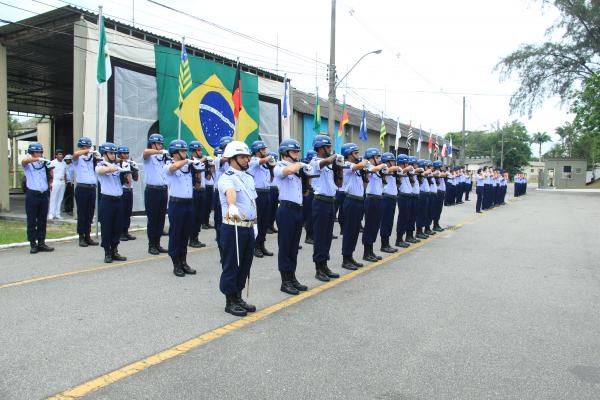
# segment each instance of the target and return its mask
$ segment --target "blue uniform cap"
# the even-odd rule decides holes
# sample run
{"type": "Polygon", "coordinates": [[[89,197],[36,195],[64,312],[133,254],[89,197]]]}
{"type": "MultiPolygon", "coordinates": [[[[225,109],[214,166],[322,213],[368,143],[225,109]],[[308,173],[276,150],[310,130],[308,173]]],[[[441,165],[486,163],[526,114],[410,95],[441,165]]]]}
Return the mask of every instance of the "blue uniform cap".
{"type": "Polygon", "coordinates": [[[108,142],[106,142],[99,146],[99,152],[102,154],[106,154],[104,153],[111,152],[116,153],[117,151],[117,147],[114,143],[108,142]]]}
{"type": "Polygon", "coordinates": [[[422,159],[418,159],[420,160],[417,160],[417,164],[419,168],[424,168],[426,165],[426,160],[422,159]]]}
{"type": "Polygon", "coordinates": [[[414,156],[409,156],[408,158],[408,162],[409,164],[413,164],[417,163],[417,158],[414,156]]]}
{"type": "Polygon", "coordinates": [[[192,151],[199,150],[203,150],[203,147],[199,141],[191,141],[189,144],[189,150],[192,151]]]}
{"type": "Polygon", "coordinates": [[[32,154],[34,152],[43,152],[43,146],[39,143],[31,143],[28,146],[28,150],[26,151],[30,154],[32,154]]]}
{"type": "Polygon", "coordinates": [[[306,155],[306,159],[310,162],[317,154],[316,153],[314,150],[309,150],[306,155]]]}
{"type": "Polygon", "coordinates": [[[408,156],[405,154],[399,154],[396,158],[396,159],[397,164],[403,164],[408,163],[408,156]]]}
{"type": "Polygon", "coordinates": [[[433,167],[437,168],[441,168],[443,165],[443,164],[441,160],[437,160],[432,163],[433,167]]]}
{"type": "Polygon", "coordinates": [[[267,146],[264,141],[260,140],[259,140],[252,142],[250,150],[252,154],[255,154],[259,150],[267,148],[267,146]]]}
{"type": "Polygon", "coordinates": [[[276,160],[280,159],[279,158],[277,153],[273,152],[269,152],[269,156],[271,156],[276,160]]]}
{"type": "Polygon", "coordinates": [[[214,155],[215,157],[223,154],[223,150],[219,148],[215,149],[214,150],[214,155]]]}
{"type": "Polygon", "coordinates": [[[342,155],[345,157],[349,156],[352,153],[359,150],[358,146],[354,143],[346,143],[342,145],[341,150],[342,155]]]}
{"type": "Polygon", "coordinates": [[[129,153],[130,152],[128,146],[124,145],[120,145],[119,147],[118,145],[117,152],[118,154],[127,153],[129,153]]]}
{"type": "Polygon", "coordinates": [[[381,162],[395,161],[395,156],[390,152],[386,152],[382,154],[381,162]]]}
{"type": "Polygon", "coordinates": [[[92,142],[90,138],[86,137],[82,137],[78,139],[77,143],[77,147],[80,148],[84,146],[92,147],[92,142]]]}
{"type": "Polygon", "coordinates": [[[326,135],[316,135],[314,139],[313,140],[313,147],[316,151],[319,148],[326,146],[331,146],[332,144],[331,139],[326,135]]]}
{"type": "Polygon", "coordinates": [[[380,151],[376,148],[369,148],[365,151],[364,156],[364,158],[367,159],[377,156],[381,156],[381,155],[380,151]]]}
{"type": "Polygon", "coordinates": [[[224,136],[220,138],[219,142],[219,146],[223,151],[227,145],[228,144],[233,141],[233,138],[230,136],[224,136]]]}
{"type": "Polygon", "coordinates": [[[186,152],[188,148],[186,142],[182,140],[177,139],[172,141],[171,141],[168,148],[169,154],[173,154],[178,151],[181,150],[186,150],[186,152]]]}
{"type": "Polygon", "coordinates": [[[287,139],[282,141],[279,147],[279,152],[280,154],[284,154],[291,150],[294,151],[300,151],[300,146],[299,142],[293,139],[287,139]]]}
{"type": "Polygon", "coordinates": [[[164,142],[164,138],[161,134],[155,133],[153,134],[152,134],[148,137],[147,144],[150,145],[154,143],[158,143],[163,144],[164,142]]]}

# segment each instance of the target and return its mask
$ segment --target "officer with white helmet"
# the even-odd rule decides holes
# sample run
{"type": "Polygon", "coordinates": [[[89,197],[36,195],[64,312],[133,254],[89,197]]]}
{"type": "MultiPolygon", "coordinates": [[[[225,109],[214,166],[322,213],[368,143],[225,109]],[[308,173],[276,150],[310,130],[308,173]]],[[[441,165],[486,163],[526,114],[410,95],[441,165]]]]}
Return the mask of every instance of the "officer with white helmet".
{"type": "Polygon", "coordinates": [[[226,145],[223,155],[227,160],[229,166],[226,172],[219,177],[218,184],[219,199],[223,217],[220,232],[220,245],[222,249],[222,272],[220,280],[220,290],[226,297],[226,303],[225,312],[238,316],[245,316],[249,312],[256,312],[256,307],[245,302],[242,297],[242,291],[249,276],[254,254],[255,239],[254,232],[254,226],[257,217],[256,200],[257,196],[252,176],[246,173],[249,166],[250,152],[246,144],[239,141],[232,141],[226,145]]]}

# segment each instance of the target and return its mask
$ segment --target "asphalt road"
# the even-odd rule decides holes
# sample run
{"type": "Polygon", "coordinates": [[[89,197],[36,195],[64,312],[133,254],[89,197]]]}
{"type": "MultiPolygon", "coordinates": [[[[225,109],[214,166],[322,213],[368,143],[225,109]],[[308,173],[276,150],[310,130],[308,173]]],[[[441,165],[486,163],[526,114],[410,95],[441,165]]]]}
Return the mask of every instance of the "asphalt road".
{"type": "MultiPolygon", "coordinates": [[[[532,192],[526,196],[477,218],[473,202],[444,209],[444,224],[456,227],[421,246],[293,304],[279,307],[261,319],[249,322],[209,342],[88,393],[90,399],[197,399],[201,398],[294,399],[583,399],[600,399],[600,228],[600,195],[532,192]]],[[[34,399],[48,397],[185,342],[237,320],[223,311],[224,300],[218,291],[218,253],[213,246],[214,231],[205,231],[200,237],[212,247],[190,254],[189,261],[200,273],[181,279],[173,277],[169,260],[147,255],[145,238],[122,244],[121,251],[130,261],[103,269],[101,249],[81,249],[74,243],[59,244],[52,255],[29,255],[24,248],[0,252],[0,399],[34,399]],[[74,273],[36,281],[25,280],[68,272],[74,273]]],[[[284,302],[290,297],[279,291],[279,279],[274,258],[264,258],[253,265],[250,300],[261,309],[284,302]]],[[[298,278],[312,288],[321,284],[314,277],[310,246],[304,244],[298,278]]],[[[339,272],[341,239],[334,240],[331,265],[339,272]]],[[[266,247],[276,248],[275,236],[270,235],[266,247]]]]}

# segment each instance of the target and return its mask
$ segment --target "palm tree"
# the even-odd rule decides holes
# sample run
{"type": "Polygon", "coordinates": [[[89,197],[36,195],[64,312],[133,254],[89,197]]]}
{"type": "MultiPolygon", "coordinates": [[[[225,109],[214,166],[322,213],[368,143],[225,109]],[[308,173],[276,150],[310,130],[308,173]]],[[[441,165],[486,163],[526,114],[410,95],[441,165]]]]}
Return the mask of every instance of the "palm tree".
{"type": "Polygon", "coordinates": [[[550,136],[545,132],[540,132],[532,134],[531,143],[535,143],[539,145],[539,161],[542,161],[542,157],[541,148],[543,143],[549,142],[552,140],[550,136]]]}

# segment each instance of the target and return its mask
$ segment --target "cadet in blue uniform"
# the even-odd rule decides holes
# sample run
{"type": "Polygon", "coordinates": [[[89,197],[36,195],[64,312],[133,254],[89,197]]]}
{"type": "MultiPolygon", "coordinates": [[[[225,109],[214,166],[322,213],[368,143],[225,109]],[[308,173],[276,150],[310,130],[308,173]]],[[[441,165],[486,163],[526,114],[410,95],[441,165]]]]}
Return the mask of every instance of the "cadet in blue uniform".
{"type": "MultiPolygon", "coordinates": [[[[215,166],[214,161],[211,157],[207,163],[207,168],[203,171],[201,173],[202,178],[201,183],[201,187],[205,189],[203,193],[203,205],[204,205],[202,213],[202,229],[211,229],[215,227],[210,224],[210,215],[214,208],[213,200],[214,186],[214,180],[215,166]]],[[[217,156],[217,150],[223,152],[219,149],[216,149],[214,155],[217,156]]]]}
{"type": "Polygon", "coordinates": [[[397,179],[399,179],[397,172],[399,168],[396,164],[396,158],[391,152],[384,152],[381,157],[381,162],[386,165],[380,173],[383,178],[383,198],[381,202],[382,206],[380,223],[381,251],[387,253],[394,253],[398,250],[390,246],[389,240],[392,232],[398,195],[398,186],[397,179]]]}
{"type": "Polygon", "coordinates": [[[327,135],[317,135],[313,140],[313,148],[317,154],[310,163],[313,173],[319,176],[312,179],[314,193],[313,208],[312,212],[314,236],[313,255],[313,260],[316,270],[315,278],[326,283],[332,278],[339,278],[339,274],[331,272],[327,264],[330,257],[329,253],[333,236],[333,228],[335,215],[335,200],[336,188],[341,186],[342,182],[337,177],[334,181],[334,175],[333,164],[337,163],[336,169],[341,169],[343,165],[343,156],[331,155],[332,143],[330,139],[327,135]]]}
{"type": "Polygon", "coordinates": [[[300,291],[307,291],[307,286],[300,284],[295,275],[298,251],[302,230],[303,214],[302,205],[303,201],[302,190],[302,174],[309,174],[307,165],[298,161],[300,152],[300,145],[295,139],[285,139],[279,146],[280,159],[274,169],[275,181],[279,189],[279,207],[276,213],[276,218],[278,229],[278,266],[282,281],[280,290],[291,295],[298,295],[300,291]]]}
{"type": "Polygon", "coordinates": [[[429,160],[425,160],[426,171],[424,177],[427,181],[429,188],[428,195],[428,210],[425,222],[424,232],[428,235],[435,235],[437,231],[433,231],[431,228],[433,221],[436,217],[437,211],[437,185],[432,169],[432,162],[429,160]]]}
{"type": "Polygon", "coordinates": [[[99,201],[99,219],[101,226],[101,245],[104,249],[105,256],[104,263],[110,263],[113,261],[125,261],[126,257],[121,256],[118,252],[118,246],[122,227],[121,198],[123,191],[120,175],[125,172],[130,172],[129,166],[125,168],[118,166],[116,157],[117,148],[113,143],[107,142],[99,146],[99,151],[103,159],[96,164],[95,171],[100,186],[101,194],[99,201]]]}
{"type": "Polygon", "coordinates": [[[256,312],[256,307],[245,302],[242,297],[242,291],[249,276],[253,259],[254,247],[254,226],[257,217],[256,204],[257,195],[254,186],[254,181],[250,175],[246,173],[249,165],[250,151],[245,143],[237,141],[231,141],[225,148],[223,156],[229,160],[228,170],[219,178],[218,189],[223,216],[220,240],[223,248],[222,267],[222,274],[220,280],[220,290],[226,297],[226,304],[225,311],[236,316],[245,316],[249,312],[256,312]]]}
{"type": "Polygon", "coordinates": [[[488,167],[484,167],[484,177],[485,175],[484,184],[483,206],[483,210],[486,210],[490,208],[492,203],[491,199],[492,191],[492,175],[490,170],[488,167]]]}
{"type": "Polygon", "coordinates": [[[264,256],[273,256],[273,253],[265,248],[266,233],[271,219],[270,185],[273,180],[273,170],[269,168],[269,165],[274,166],[276,162],[274,158],[268,154],[267,146],[264,141],[258,140],[253,142],[250,149],[252,156],[249,164],[248,173],[254,178],[255,188],[258,197],[256,201],[257,207],[257,223],[258,231],[255,242],[254,256],[260,258],[264,256]]]}
{"type": "MultiPolygon", "coordinates": [[[[215,169],[214,178],[215,192],[213,193],[214,221],[216,240],[221,258],[223,257],[223,247],[220,241],[222,218],[222,214],[220,196],[218,189],[218,183],[221,176],[229,167],[227,158],[222,154],[216,154],[215,163],[215,169]]],[[[232,136],[222,136],[219,141],[219,149],[224,152],[227,145],[233,141],[232,136]]]]}
{"type": "MultiPolygon", "coordinates": [[[[311,175],[306,178],[307,185],[303,189],[303,225],[305,229],[306,233],[305,238],[305,243],[310,244],[314,244],[313,235],[312,207],[312,205],[314,198],[314,191],[312,185],[312,180],[315,176],[311,175]]],[[[316,154],[315,150],[309,150],[306,155],[306,157],[301,161],[306,164],[310,164],[313,158],[316,154]]]]}
{"type": "Polygon", "coordinates": [[[73,216],[74,196],[74,172],[73,157],[71,154],[67,154],[64,159],[66,166],[66,184],[64,198],[64,212],[69,215],[73,216]]]}
{"type": "Polygon", "coordinates": [[[134,161],[129,159],[129,146],[121,145],[117,147],[118,165],[126,171],[120,174],[123,191],[121,199],[121,215],[120,220],[122,224],[120,235],[120,241],[136,240],[135,236],[129,234],[128,230],[130,226],[133,206],[133,181],[138,181],[139,177],[139,170],[137,165],[134,161]]]}
{"type": "Polygon", "coordinates": [[[344,220],[342,224],[342,253],[343,257],[342,268],[350,270],[356,270],[364,265],[356,261],[353,257],[360,230],[360,226],[364,213],[364,185],[368,180],[365,169],[368,164],[367,160],[360,160],[359,151],[358,146],[354,143],[347,143],[342,146],[341,151],[346,160],[343,172],[343,185],[346,189],[343,207],[343,216],[344,220]]]}
{"type": "Polygon", "coordinates": [[[184,140],[174,140],[169,143],[168,151],[171,158],[163,167],[165,177],[169,190],[168,212],[169,222],[169,237],[168,252],[173,264],[173,274],[179,277],[183,277],[187,274],[197,274],[187,263],[187,246],[193,227],[194,222],[190,223],[190,217],[194,217],[193,200],[192,171],[194,167],[199,168],[200,161],[188,158],[188,146],[184,140]]]}
{"type": "Polygon", "coordinates": [[[77,145],[79,150],[75,151],[73,155],[73,161],[75,172],[75,198],[77,209],[77,232],[79,236],[79,246],[86,247],[89,245],[95,246],[99,243],[91,239],[91,225],[93,221],[96,203],[96,195],[97,179],[94,170],[96,161],[101,158],[99,153],[95,152],[92,148],[92,140],[86,137],[82,137],[78,139],[77,145]]]}
{"type": "Polygon", "coordinates": [[[161,253],[169,252],[160,245],[160,240],[164,227],[166,213],[168,200],[168,192],[166,180],[164,174],[164,166],[169,158],[168,151],[164,149],[164,139],[162,135],[155,133],[149,136],[147,143],[147,148],[143,151],[145,184],[144,199],[147,221],[147,233],[149,244],[148,252],[153,255],[157,255],[161,253]]]}
{"type": "Polygon", "coordinates": [[[368,183],[366,188],[365,211],[365,224],[363,229],[362,242],[364,249],[363,260],[373,262],[381,260],[381,257],[374,254],[373,249],[373,244],[376,240],[380,225],[381,218],[383,191],[383,186],[381,172],[387,165],[380,163],[381,154],[377,148],[368,148],[364,154],[364,159],[369,162],[368,169],[368,183]]]}
{"type": "Polygon", "coordinates": [[[204,211],[206,198],[206,190],[202,183],[205,173],[207,165],[207,159],[203,154],[203,148],[200,142],[196,141],[191,141],[189,145],[189,149],[191,153],[191,159],[195,162],[190,167],[190,171],[192,178],[193,198],[192,213],[192,225],[188,245],[193,248],[201,248],[207,246],[199,240],[199,234],[201,230],[202,223],[202,219],[204,211]]]}
{"type": "Polygon", "coordinates": [[[418,167],[416,156],[408,156],[408,163],[410,167],[408,172],[411,189],[411,195],[409,205],[409,217],[406,234],[408,243],[418,243],[421,241],[415,238],[414,234],[416,227],[416,221],[418,209],[420,186],[416,175],[418,167]]]}
{"type": "MultiPolygon", "coordinates": [[[[278,197],[279,197],[277,184],[272,179],[270,186],[270,211],[269,215],[270,219],[270,223],[267,229],[267,234],[273,234],[279,232],[275,227],[275,221],[276,213],[278,206],[278,197]]],[[[269,155],[276,161],[278,161],[278,155],[274,152],[270,152],[269,155]]]]}
{"type": "Polygon", "coordinates": [[[481,168],[477,170],[476,183],[476,193],[477,197],[476,202],[476,212],[478,213],[482,213],[482,210],[481,212],[484,196],[484,188],[485,176],[482,169],[481,168]]]}
{"type": "Polygon", "coordinates": [[[472,172],[470,171],[468,171],[465,176],[465,201],[470,201],[469,197],[470,193],[472,190],[472,172]]]}
{"type": "Polygon", "coordinates": [[[408,241],[409,237],[408,230],[408,225],[410,210],[410,200],[412,193],[412,189],[409,174],[411,168],[408,164],[408,156],[404,154],[399,154],[396,158],[396,164],[399,166],[398,177],[400,181],[399,187],[399,191],[397,199],[398,209],[398,215],[396,223],[396,239],[395,246],[398,247],[405,248],[409,247],[408,241]],[[404,241],[404,237],[405,233],[407,241],[404,241]]]}
{"type": "Polygon", "coordinates": [[[47,246],[45,242],[48,208],[49,210],[49,194],[52,184],[52,173],[50,165],[50,161],[43,158],[43,148],[41,144],[37,143],[30,143],[27,151],[29,156],[23,159],[21,163],[23,167],[26,179],[25,203],[27,219],[27,237],[30,244],[30,253],[34,254],[40,251],[45,252],[49,252],[54,250],[54,248],[47,246]]]}

